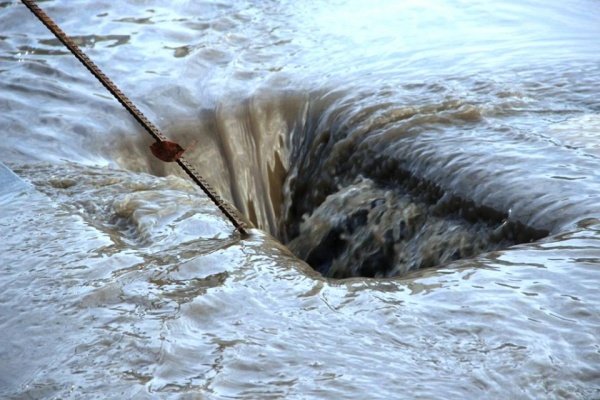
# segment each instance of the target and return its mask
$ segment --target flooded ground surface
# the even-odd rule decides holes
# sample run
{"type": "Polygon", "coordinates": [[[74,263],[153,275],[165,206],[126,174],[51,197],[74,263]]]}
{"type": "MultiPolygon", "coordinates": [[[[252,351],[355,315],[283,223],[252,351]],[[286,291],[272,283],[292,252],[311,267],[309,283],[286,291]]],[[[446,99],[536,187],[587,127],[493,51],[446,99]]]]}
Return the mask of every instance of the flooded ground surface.
{"type": "Polygon", "coordinates": [[[147,147],[152,141],[18,1],[0,1],[0,159],[26,183],[10,177],[0,190],[0,397],[12,399],[62,398],[313,399],[366,398],[541,398],[592,399],[600,397],[600,296],[596,287],[600,274],[600,101],[597,96],[600,79],[600,6],[597,1],[525,2],[380,1],[376,6],[359,1],[314,2],[126,1],[73,2],[58,0],[39,3],[167,135],[185,146],[196,143],[188,155],[200,171],[259,228],[242,240],[215,207],[173,167],[153,160],[147,147]],[[290,252],[309,261],[317,272],[290,252]]]}

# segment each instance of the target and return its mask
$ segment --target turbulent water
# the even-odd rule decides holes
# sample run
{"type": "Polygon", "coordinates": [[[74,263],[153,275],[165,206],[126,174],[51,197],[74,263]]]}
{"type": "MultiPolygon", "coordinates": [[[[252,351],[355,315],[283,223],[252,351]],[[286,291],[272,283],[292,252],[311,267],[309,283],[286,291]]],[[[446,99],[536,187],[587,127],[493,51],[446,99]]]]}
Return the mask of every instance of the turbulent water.
{"type": "Polygon", "coordinates": [[[19,1],[0,1],[0,158],[17,176],[0,165],[0,397],[9,399],[68,398],[299,399],[600,398],[600,293],[600,138],[600,3],[594,0],[542,1],[298,1],[44,1],[40,4],[171,139],[191,148],[187,154],[199,171],[258,228],[242,239],[208,199],[173,166],[153,159],[148,148],[152,141],[19,1]]]}

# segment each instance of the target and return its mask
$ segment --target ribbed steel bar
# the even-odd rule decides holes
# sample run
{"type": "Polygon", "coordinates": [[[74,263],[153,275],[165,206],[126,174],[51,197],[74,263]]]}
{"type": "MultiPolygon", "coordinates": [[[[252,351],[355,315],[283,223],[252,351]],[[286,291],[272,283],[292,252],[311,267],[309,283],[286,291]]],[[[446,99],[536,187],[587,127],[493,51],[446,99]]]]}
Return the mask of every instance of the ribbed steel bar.
{"type": "MultiPolygon", "coordinates": [[[[67,47],[71,52],[101,83],[123,106],[157,142],[167,141],[167,139],[154,124],[151,123],[144,115],[129,99],[89,58],[63,30],[32,0],[21,0],[26,7],[55,35],[57,39],[67,47]]],[[[237,211],[216,193],[216,192],[194,169],[188,161],[180,157],[176,162],[185,172],[204,192],[230,221],[241,234],[247,235],[246,226],[239,216],[237,211]]]]}

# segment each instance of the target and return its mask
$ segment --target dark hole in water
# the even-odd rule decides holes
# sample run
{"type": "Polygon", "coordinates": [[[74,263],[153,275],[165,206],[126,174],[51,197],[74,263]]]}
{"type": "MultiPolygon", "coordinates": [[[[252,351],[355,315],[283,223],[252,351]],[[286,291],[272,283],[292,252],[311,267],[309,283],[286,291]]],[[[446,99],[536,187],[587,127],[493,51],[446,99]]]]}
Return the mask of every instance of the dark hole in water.
{"type": "Polygon", "coordinates": [[[291,250],[323,275],[334,278],[399,276],[413,270],[438,266],[460,259],[473,257],[479,254],[537,240],[547,235],[547,232],[533,229],[518,222],[509,221],[506,214],[488,207],[478,206],[474,203],[443,191],[439,186],[416,178],[396,165],[393,171],[373,172],[368,178],[363,175],[335,188],[319,192],[323,188],[310,179],[305,182],[295,182],[292,197],[296,202],[296,208],[291,207],[283,221],[282,236],[291,250]]]}

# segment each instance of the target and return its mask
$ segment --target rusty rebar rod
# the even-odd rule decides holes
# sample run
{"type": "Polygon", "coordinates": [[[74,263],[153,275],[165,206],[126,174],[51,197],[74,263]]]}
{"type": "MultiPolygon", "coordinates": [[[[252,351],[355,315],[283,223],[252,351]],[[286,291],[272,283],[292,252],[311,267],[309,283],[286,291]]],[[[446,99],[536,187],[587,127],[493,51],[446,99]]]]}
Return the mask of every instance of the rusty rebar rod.
{"type": "MultiPolygon", "coordinates": [[[[33,0],[21,0],[24,4],[56,37],[61,43],[67,47],[70,51],[100,82],[153,138],[158,142],[167,142],[167,139],[154,124],[149,121],[145,116],[117,86],[99,68],[77,45],[33,0]]],[[[189,162],[182,157],[179,157],[176,162],[192,180],[196,183],[242,235],[247,235],[246,225],[241,219],[237,211],[222,198],[215,191],[204,178],[202,178],[189,162]]]]}

